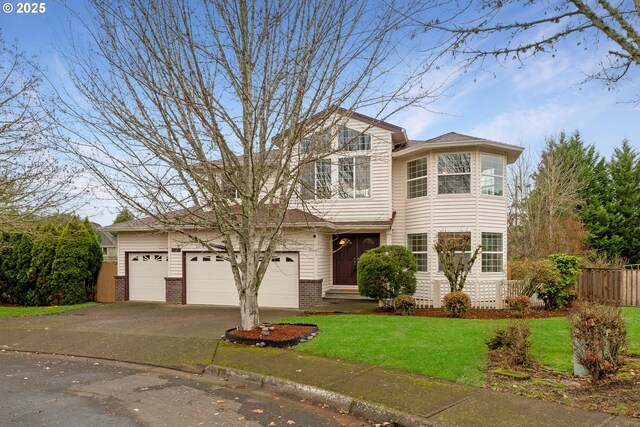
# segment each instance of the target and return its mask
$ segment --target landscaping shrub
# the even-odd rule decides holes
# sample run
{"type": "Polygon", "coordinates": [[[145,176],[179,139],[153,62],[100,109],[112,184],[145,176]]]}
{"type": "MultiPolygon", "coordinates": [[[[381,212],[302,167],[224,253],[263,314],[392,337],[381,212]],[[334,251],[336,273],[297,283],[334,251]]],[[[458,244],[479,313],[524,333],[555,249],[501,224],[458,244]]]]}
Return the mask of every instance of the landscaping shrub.
{"type": "Polygon", "coordinates": [[[552,261],[548,259],[542,260],[536,260],[525,258],[523,259],[515,259],[509,261],[509,266],[510,279],[518,281],[519,292],[524,295],[531,297],[539,291],[545,285],[561,283],[560,273],[552,261]]]}
{"type": "Polygon", "coordinates": [[[578,361],[585,369],[593,381],[599,381],[608,377],[618,371],[622,363],[620,356],[626,347],[626,328],[620,307],[608,304],[596,303],[582,303],[569,319],[573,344],[574,353],[578,361]]]}
{"type": "Polygon", "coordinates": [[[416,261],[412,252],[405,247],[392,245],[386,245],[366,251],[358,260],[358,288],[361,295],[383,301],[387,306],[387,301],[392,300],[401,294],[414,294],[416,289],[416,261]]]}
{"type": "Polygon", "coordinates": [[[85,302],[93,297],[97,276],[102,263],[102,253],[99,236],[87,219],[83,221],[74,216],[60,216],[49,220],[47,225],[36,228],[29,235],[5,233],[2,237],[0,255],[0,302],[29,306],[44,305],[74,304],[85,302]]]}
{"type": "Polygon", "coordinates": [[[402,294],[395,298],[394,303],[395,312],[404,316],[409,316],[413,315],[413,312],[416,307],[416,301],[414,297],[406,294],[402,294]]]}
{"type": "Polygon", "coordinates": [[[470,296],[463,292],[453,292],[445,294],[444,299],[444,308],[447,313],[449,317],[460,318],[464,318],[467,312],[471,307],[471,301],[470,296]]]}
{"type": "Polygon", "coordinates": [[[547,258],[554,266],[559,274],[558,281],[543,283],[538,291],[538,296],[545,302],[545,308],[552,309],[560,308],[571,305],[576,297],[576,293],[575,289],[577,282],[577,278],[580,273],[581,258],[575,256],[564,254],[552,254],[547,258]]]}
{"type": "Polygon", "coordinates": [[[506,364],[513,367],[527,365],[531,363],[532,359],[530,353],[531,343],[530,338],[531,334],[531,330],[528,323],[524,321],[510,321],[506,327],[496,329],[493,336],[485,342],[490,350],[499,352],[506,364]]]}
{"type": "Polygon", "coordinates": [[[514,311],[517,317],[524,317],[526,314],[530,306],[530,298],[526,295],[518,295],[514,296],[510,296],[505,299],[507,303],[509,308],[514,311]]]}

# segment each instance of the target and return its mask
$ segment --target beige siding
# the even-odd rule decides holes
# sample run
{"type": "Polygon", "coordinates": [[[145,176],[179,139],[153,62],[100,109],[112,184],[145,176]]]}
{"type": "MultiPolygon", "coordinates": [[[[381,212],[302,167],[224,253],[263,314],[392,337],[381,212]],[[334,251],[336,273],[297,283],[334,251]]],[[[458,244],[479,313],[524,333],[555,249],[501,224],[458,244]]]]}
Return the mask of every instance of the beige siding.
{"type": "Polygon", "coordinates": [[[118,232],[118,275],[125,275],[125,252],[139,252],[144,251],[155,252],[153,251],[164,252],[168,250],[168,239],[166,233],[144,232],[118,232]]]}
{"type": "MultiPolygon", "coordinates": [[[[403,158],[393,159],[393,208],[396,212],[392,233],[392,244],[406,245],[406,234],[419,233],[428,233],[429,250],[428,271],[417,273],[418,287],[415,297],[427,300],[434,296],[434,287],[439,289],[435,293],[441,297],[444,292],[448,292],[448,285],[443,274],[438,272],[438,259],[433,247],[439,231],[470,231],[472,238],[472,250],[481,243],[481,232],[498,232],[503,234],[503,246],[504,250],[503,265],[506,264],[507,212],[505,197],[484,195],[480,194],[480,151],[473,150],[448,151],[457,153],[472,152],[471,194],[437,195],[437,155],[447,151],[430,152],[403,158]],[[406,162],[427,156],[428,164],[428,196],[411,199],[406,199],[406,162]]],[[[475,299],[482,299],[491,292],[500,281],[505,278],[505,273],[481,273],[481,256],[479,256],[468,278],[466,291],[475,299]]]]}
{"type": "MultiPolygon", "coordinates": [[[[306,208],[312,213],[332,221],[388,220],[392,215],[391,202],[391,153],[392,145],[390,132],[355,120],[350,120],[346,123],[347,127],[365,132],[371,136],[371,143],[372,149],[368,151],[346,152],[331,156],[334,161],[332,176],[332,185],[337,186],[337,167],[338,157],[367,156],[371,157],[371,197],[364,199],[339,199],[335,193],[331,199],[306,201],[306,208]]],[[[300,207],[300,201],[294,200],[292,205],[300,207]]]]}

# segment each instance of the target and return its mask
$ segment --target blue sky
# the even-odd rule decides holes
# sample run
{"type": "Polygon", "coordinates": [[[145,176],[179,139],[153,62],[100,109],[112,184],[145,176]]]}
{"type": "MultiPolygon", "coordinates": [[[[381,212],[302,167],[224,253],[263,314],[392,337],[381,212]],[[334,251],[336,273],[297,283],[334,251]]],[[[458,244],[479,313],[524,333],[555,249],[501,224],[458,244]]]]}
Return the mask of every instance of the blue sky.
{"type": "MultiPolygon", "coordinates": [[[[625,137],[637,150],[640,146],[640,106],[631,101],[640,97],[640,81],[637,77],[637,69],[631,69],[630,79],[619,84],[615,90],[609,90],[599,82],[593,81],[582,84],[588,74],[596,69],[599,58],[591,52],[586,52],[576,49],[570,43],[559,49],[554,58],[543,56],[530,61],[523,67],[519,63],[491,64],[486,71],[467,73],[454,78],[452,87],[426,110],[419,108],[408,108],[388,120],[405,128],[411,139],[428,139],[450,131],[458,132],[523,146],[536,153],[547,138],[562,131],[571,132],[578,129],[587,143],[594,144],[601,154],[609,156],[625,137]]],[[[58,3],[46,2],[47,11],[41,15],[0,14],[0,25],[6,44],[16,43],[25,52],[39,55],[39,62],[47,68],[48,77],[53,84],[64,84],[66,79],[64,65],[58,50],[67,44],[69,25],[69,11],[58,3]]],[[[91,208],[85,208],[81,213],[102,224],[110,223],[117,212],[117,205],[98,192],[91,208]]],[[[81,12],[85,2],[68,2],[68,7],[81,12]]],[[[72,31],[80,30],[71,26],[72,31]]]]}

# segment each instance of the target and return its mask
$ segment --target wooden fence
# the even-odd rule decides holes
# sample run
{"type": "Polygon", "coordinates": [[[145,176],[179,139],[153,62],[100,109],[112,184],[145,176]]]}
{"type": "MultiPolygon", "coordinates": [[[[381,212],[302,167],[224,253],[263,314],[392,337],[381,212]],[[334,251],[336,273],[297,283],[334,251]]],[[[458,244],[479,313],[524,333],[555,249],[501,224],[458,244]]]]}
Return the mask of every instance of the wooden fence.
{"type": "Polygon", "coordinates": [[[117,273],[117,263],[104,262],[102,265],[98,276],[96,290],[95,300],[99,302],[115,302],[115,276],[117,273]]]}
{"type": "Polygon", "coordinates": [[[618,303],[623,306],[640,306],[640,269],[583,269],[581,274],[578,279],[578,296],[582,299],[608,300],[618,303]]]}

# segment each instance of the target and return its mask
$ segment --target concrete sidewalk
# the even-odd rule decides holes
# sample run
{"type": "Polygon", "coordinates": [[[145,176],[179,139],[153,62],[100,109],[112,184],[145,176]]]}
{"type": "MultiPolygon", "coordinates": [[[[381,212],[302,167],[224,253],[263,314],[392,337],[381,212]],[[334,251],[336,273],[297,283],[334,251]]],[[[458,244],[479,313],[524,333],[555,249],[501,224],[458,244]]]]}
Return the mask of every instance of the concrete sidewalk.
{"type": "MultiPolygon", "coordinates": [[[[556,404],[488,390],[381,367],[311,355],[296,351],[236,345],[220,341],[220,334],[239,320],[237,309],[218,307],[183,307],[154,304],[125,303],[97,306],[59,315],[0,319],[0,351],[29,351],[110,359],[161,366],[192,372],[214,372],[219,375],[238,375],[285,392],[297,391],[306,396],[315,396],[317,401],[344,407],[355,412],[358,408],[367,407],[358,415],[367,415],[378,421],[401,421],[405,425],[464,426],[640,426],[640,420],[618,417],[598,412],[591,412],[556,404]]],[[[301,312],[261,310],[261,317],[266,321],[272,321],[301,312]]]]}

